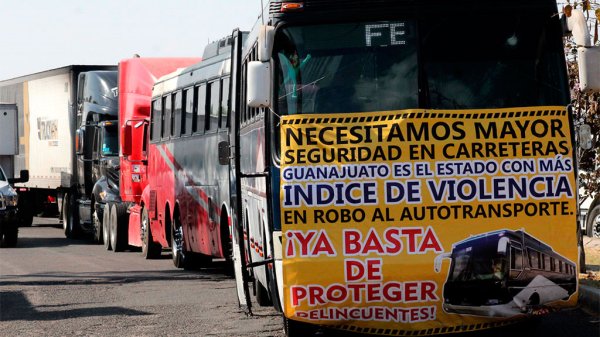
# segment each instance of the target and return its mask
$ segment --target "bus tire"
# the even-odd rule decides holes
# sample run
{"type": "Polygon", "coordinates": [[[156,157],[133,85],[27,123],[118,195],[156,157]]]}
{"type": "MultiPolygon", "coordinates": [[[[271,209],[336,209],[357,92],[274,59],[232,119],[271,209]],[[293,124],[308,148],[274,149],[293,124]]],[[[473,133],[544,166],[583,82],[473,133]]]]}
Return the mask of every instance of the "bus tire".
{"type": "Polygon", "coordinates": [[[140,231],[141,235],[142,247],[142,256],[146,259],[155,259],[160,257],[161,251],[161,246],[154,242],[152,236],[149,216],[148,213],[147,208],[144,207],[142,211],[141,227],[140,231]]]}
{"type": "Polygon", "coordinates": [[[265,287],[256,279],[255,279],[253,283],[254,283],[254,290],[256,295],[256,300],[259,306],[265,307],[270,306],[272,305],[272,301],[269,297],[269,293],[265,287]]]}
{"type": "Polygon", "coordinates": [[[178,212],[176,212],[176,216],[174,217],[171,236],[171,241],[172,259],[173,263],[176,268],[184,268],[185,266],[186,253],[184,251],[184,235],[182,225],[179,216],[178,212]]]}
{"type": "Polygon", "coordinates": [[[594,208],[587,214],[586,227],[587,237],[600,238],[600,202],[594,206],[594,208]]]}
{"type": "Polygon", "coordinates": [[[183,268],[187,270],[196,270],[201,268],[205,268],[210,266],[212,262],[212,257],[204,254],[190,252],[186,252],[183,268]]]}
{"type": "MultiPolygon", "coordinates": [[[[259,306],[265,307],[273,305],[268,289],[264,286],[255,278],[254,284],[256,297],[256,300],[259,306]]],[[[266,230],[264,230],[263,233],[262,243],[264,252],[264,256],[267,256],[267,247],[266,230]]],[[[259,268],[264,268],[266,279],[267,284],[270,284],[270,274],[267,264],[259,268]]],[[[264,223],[263,226],[264,229],[264,223]]]]}
{"type": "Polygon", "coordinates": [[[110,240],[110,217],[111,203],[106,203],[104,207],[103,216],[103,230],[102,234],[104,247],[107,250],[112,250],[112,248],[110,240]]]}
{"type": "Polygon", "coordinates": [[[110,220],[110,243],[112,248],[114,252],[121,252],[127,248],[127,235],[126,226],[124,226],[124,220],[127,215],[127,209],[125,204],[121,203],[111,203],[110,220]]]}

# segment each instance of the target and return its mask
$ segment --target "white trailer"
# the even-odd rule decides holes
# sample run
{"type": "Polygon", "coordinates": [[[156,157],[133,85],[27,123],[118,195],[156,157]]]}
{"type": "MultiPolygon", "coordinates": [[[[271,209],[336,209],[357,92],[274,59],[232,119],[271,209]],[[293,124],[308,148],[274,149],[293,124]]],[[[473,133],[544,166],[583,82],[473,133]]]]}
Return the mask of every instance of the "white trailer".
{"type": "Polygon", "coordinates": [[[74,138],[77,121],[76,97],[77,93],[77,81],[79,73],[92,70],[103,70],[114,69],[114,66],[87,66],[73,65],[11,79],[0,81],[0,102],[16,105],[16,120],[11,124],[15,133],[15,146],[11,165],[3,165],[8,176],[14,177],[15,173],[25,169],[29,171],[29,182],[16,184],[16,188],[19,193],[19,211],[22,225],[30,225],[34,215],[44,212],[56,215],[60,210],[62,190],[70,189],[75,183],[76,170],[74,163],[74,138]]]}

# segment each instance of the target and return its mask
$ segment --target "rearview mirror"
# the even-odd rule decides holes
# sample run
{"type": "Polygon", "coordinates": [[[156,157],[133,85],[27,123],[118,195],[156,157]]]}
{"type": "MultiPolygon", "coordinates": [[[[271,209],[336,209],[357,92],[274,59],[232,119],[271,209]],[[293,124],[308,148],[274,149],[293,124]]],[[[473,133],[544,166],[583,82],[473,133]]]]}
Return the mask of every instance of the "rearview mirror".
{"type": "Polygon", "coordinates": [[[248,72],[247,101],[248,106],[252,108],[265,108],[271,106],[270,63],[268,62],[252,61],[248,63],[248,72]]]}

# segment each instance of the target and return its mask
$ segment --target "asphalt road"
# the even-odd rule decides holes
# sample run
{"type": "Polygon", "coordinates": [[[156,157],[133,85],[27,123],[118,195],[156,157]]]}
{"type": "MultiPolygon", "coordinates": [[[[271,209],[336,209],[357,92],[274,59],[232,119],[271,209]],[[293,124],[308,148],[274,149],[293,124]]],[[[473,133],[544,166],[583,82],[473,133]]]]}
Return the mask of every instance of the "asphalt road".
{"type": "MultiPolygon", "coordinates": [[[[216,263],[214,268],[195,271],[175,270],[168,254],[164,253],[163,259],[146,261],[136,252],[116,253],[105,251],[103,247],[84,240],[66,240],[56,219],[36,219],[32,228],[21,228],[17,249],[0,249],[0,336],[277,336],[284,336],[282,321],[278,313],[270,308],[254,307],[255,316],[247,317],[237,306],[233,279],[229,276],[225,263],[216,263]]],[[[530,322],[500,329],[446,336],[470,337],[523,336],[533,337],[600,336],[600,318],[586,313],[578,308],[551,314],[530,322]]],[[[325,331],[320,336],[349,336],[325,331]]]]}
{"type": "Polygon", "coordinates": [[[187,271],[174,268],[169,255],[165,253],[162,260],[144,260],[138,252],[115,253],[104,250],[103,246],[92,244],[86,240],[69,240],[65,238],[56,220],[36,218],[32,228],[20,228],[18,248],[0,250],[0,336],[284,336],[281,317],[271,308],[254,308],[255,316],[249,318],[238,308],[233,279],[227,275],[225,263],[217,263],[214,269],[187,271]]]}

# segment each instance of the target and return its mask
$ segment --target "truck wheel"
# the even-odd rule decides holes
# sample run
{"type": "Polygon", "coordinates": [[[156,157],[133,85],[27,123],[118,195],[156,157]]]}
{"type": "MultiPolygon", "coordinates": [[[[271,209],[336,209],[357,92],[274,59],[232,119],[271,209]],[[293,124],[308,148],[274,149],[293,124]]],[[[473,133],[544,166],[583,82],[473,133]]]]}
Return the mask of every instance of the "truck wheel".
{"type": "Polygon", "coordinates": [[[106,250],[112,250],[112,248],[110,238],[110,217],[111,203],[106,203],[104,207],[103,216],[103,232],[102,230],[103,243],[106,250]]]}
{"type": "Polygon", "coordinates": [[[4,229],[4,233],[1,234],[0,245],[0,247],[5,248],[12,248],[16,247],[18,239],[18,228],[16,223],[13,227],[13,225],[6,226],[8,227],[4,229]]]}
{"type": "Polygon", "coordinates": [[[62,202],[62,221],[63,229],[65,237],[70,238],[71,236],[70,228],[68,224],[69,220],[68,221],[70,211],[69,206],[69,201],[70,194],[65,194],[65,195],[62,202]]]}
{"type": "Polygon", "coordinates": [[[103,242],[103,222],[98,208],[103,207],[94,201],[92,204],[92,219],[94,230],[94,235],[93,239],[95,243],[102,244],[103,242]]]}
{"type": "Polygon", "coordinates": [[[74,239],[78,239],[81,235],[79,220],[79,208],[76,201],[76,197],[72,194],[70,194],[69,197],[67,211],[68,209],[67,216],[67,225],[68,229],[67,230],[70,235],[68,238],[74,239]]]}
{"type": "Polygon", "coordinates": [[[594,238],[600,238],[600,202],[594,206],[594,207],[587,215],[586,227],[587,235],[594,238]]]}
{"type": "Polygon", "coordinates": [[[127,233],[124,221],[127,215],[127,209],[125,204],[120,203],[111,204],[110,219],[109,223],[110,231],[110,244],[114,252],[119,252],[124,250],[127,246],[128,241],[127,237],[127,233]]]}
{"type": "Polygon", "coordinates": [[[162,247],[158,244],[153,241],[148,213],[147,209],[144,207],[142,211],[141,227],[140,231],[141,235],[142,247],[142,256],[146,259],[155,259],[160,257],[162,247]]]}

